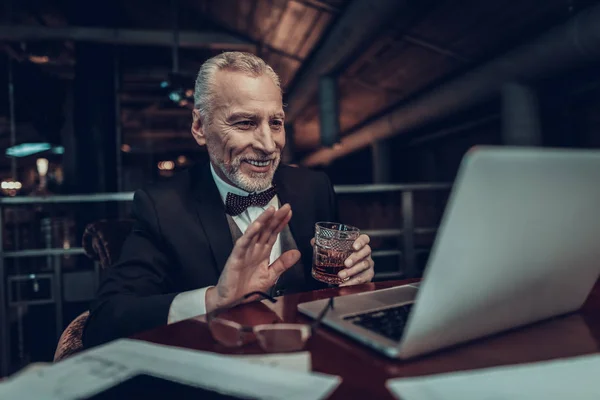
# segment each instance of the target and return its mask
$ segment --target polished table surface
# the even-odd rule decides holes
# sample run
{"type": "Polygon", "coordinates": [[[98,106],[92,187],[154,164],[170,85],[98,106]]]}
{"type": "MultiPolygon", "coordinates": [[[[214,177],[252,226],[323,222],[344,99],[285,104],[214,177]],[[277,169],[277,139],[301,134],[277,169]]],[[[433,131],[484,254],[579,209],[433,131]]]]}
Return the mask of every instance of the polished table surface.
{"type": "MultiPolygon", "coordinates": [[[[390,359],[324,326],[320,327],[307,345],[307,349],[311,354],[313,371],[341,376],[344,380],[330,398],[334,399],[353,398],[393,398],[384,385],[388,378],[415,376],[539,361],[598,352],[600,344],[600,285],[598,282],[585,304],[579,312],[541,322],[522,328],[479,340],[408,361],[390,359]]],[[[334,288],[279,297],[276,305],[267,306],[259,302],[246,304],[228,312],[227,318],[250,325],[275,321],[305,323],[311,320],[296,312],[298,303],[401,285],[412,281],[390,281],[340,288],[334,288]]],[[[262,354],[261,349],[255,344],[231,350],[213,341],[203,316],[193,319],[162,327],[140,334],[136,338],[162,344],[226,354],[262,354]]]]}

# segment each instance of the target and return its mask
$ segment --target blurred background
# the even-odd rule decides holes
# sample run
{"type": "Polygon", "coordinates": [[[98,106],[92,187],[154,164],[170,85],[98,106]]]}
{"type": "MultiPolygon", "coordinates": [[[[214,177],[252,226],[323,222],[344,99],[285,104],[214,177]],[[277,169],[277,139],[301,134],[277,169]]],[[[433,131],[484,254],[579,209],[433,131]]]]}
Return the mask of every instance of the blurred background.
{"type": "Polygon", "coordinates": [[[0,246],[0,377],[35,361],[51,361],[60,335],[70,321],[89,307],[105,260],[92,240],[82,244],[83,232],[97,234],[97,220],[118,221],[127,218],[133,191],[149,182],[163,179],[207,157],[204,149],[197,146],[190,133],[195,74],[206,59],[228,49],[255,53],[264,58],[282,78],[286,108],[286,162],[326,171],[337,189],[342,220],[365,230],[372,236],[377,280],[421,276],[461,158],[474,145],[501,145],[600,148],[600,2],[588,0],[501,0],[497,1],[387,0],[138,0],[87,2],[71,0],[3,0],[0,10],[0,246]]]}

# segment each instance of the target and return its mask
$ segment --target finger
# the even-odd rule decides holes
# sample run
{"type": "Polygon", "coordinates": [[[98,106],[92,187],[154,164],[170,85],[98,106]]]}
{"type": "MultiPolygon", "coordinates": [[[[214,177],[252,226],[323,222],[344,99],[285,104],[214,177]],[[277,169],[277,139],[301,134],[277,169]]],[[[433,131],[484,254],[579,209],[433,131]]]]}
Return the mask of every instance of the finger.
{"type": "Polygon", "coordinates": [[[236,241],[234,247],[232,251],[232,255],[238,257],[243,257],[246,251],[254,245],[262,228],[262,224],[257,220],[252,223],[247,229],[245,233],[236,241]]]}
{"type": "MultiPolygon", "coordinates": [[[[277,235],[282,231],[290,220],[292,215],[291,205],[287,204],[282,207],[281,212],[281,218],[278,223],[272,231],[270,236],[276,239],[277,235]]],[[[275,241],[274,239],[273,242],[275,241]]]]}
{"type": "Polygon", "coordinates": [[[314,247],[315,245],[315,238],[313,237],[310,242],[311,246],[314,247]]]}
{"type": "Polygon", "coordinates": [[[269,207],[266,211],[261,214],[253,223],[249,225],[244,234],[236,241],[232,254],[240,256],[239,255],[246,251],[255,244],[258,237],[262,230],[264,225],[269,222],[269,220],[273,215],[275,213],[275,209],[273,207],[269,207]]]}
{"type": "Polygon", "coordinates": [[[373,279],[374,273],[372,269],[368,269],[351,279],[339,285],[342,286],[348,286],[360,284],[369,282],[373,279]]]}
{"type": "Polygon", "coordinates": [[[357,263],[369,257],[371,253],[372,250],[369,245],[365,245],[365,246],[360,249],[360,250],[356,252],[351,254],[345,261],[344,263],[347,268],[351,267],[357,263]]]}
{"type": "Polygon", "coordinates": [[[268,241],[268,245],[272,246],[276,241],[278,236],[287,225],[291,219],[292,215],[292,213],[291,208],[284,220],[280,222],[280,223],[272,233],[268,241]]]}
{"type": "Polygon", "coordinates": [[[276,213],[275,208],[271,206],[266,210],[247,228],[246,233],[253,228],[253,224],[258,223],[259,224],[258,228],[252,230],[252,235],[256,235],[257,239],[259,238],[261,234],[269,225],[273,219],[276,213]]]}
{"type": "Polygon", "coordinates": [[[275,212],[267,225],[265,225],[265,229],[263,229],[259,238],[259,243],[267,243],[269,239],[272,234],[280,224],[283,219],[285,219],[291,208],[288,204],[286,204],[275,212]]]}
{"type": "Polygon", "coordinates": [[[355,241],[353,244],[353,250],[358,251],[369,243],[370,243],[370,238],[369,236],[365,234],[361,234],[355,241]]]}
{"type": "Polygon", "coordinates": [[[261,228],[258,233],[261,233],[269,224],[272,219],[273,219],[276,212],[275,208],[272,206],[270,206],[262,213],[259,216],[249,227],[246,231],[246,232],[251,228],[253,224],[257,222],[261,224],[261,228]]]}
{"type": "Polygon", "coordinates": [[[276,277],[280,276],[280,275],[299,261],[301,253],[297,250],[289,250],[281,255],[281,256],[270,265],[270,269],[272,270],[276,277]]]}
{"type": "Polygon", "coordinates": [[[348,277],[352,277],[358,274],[371,268],[372,266],[370,258],[366,258],[358,262],[354,267],[343,270],[338,273],[338,276],[343,279],[344,279],[348,277]]]}

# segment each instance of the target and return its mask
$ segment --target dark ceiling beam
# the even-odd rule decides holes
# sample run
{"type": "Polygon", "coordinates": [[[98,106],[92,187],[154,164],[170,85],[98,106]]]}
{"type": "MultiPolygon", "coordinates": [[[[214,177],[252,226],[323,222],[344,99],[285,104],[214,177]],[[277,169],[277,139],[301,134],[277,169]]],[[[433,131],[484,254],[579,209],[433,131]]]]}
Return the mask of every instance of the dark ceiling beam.
{"type": "Polygon", "coordinates": [[[320,21],[322,21],[324,14],[320,14],[315,18],[313,18],[308,28],[305,32],[302,37],[298,42],[298,43],[293,52],[297,54],[299,54],[300,50],[304,47],[310,36],[314,33],[315,29],[320,21]]]}
{"type": "Polygon", "coordinates": [[[485,64],[476,67],[463,75],[422,94],[363,125],[344,137],[334,148],[323,148],[311,154],[301,162],[306,166],[326,165],[338,158],[368,146],[372,143],[396,135],[406,133],[424,125],[489,100],[498,95],[506,84],[514,82],[528,82],[555,76],[571,68],[595,62],[600,59],[600,5],[596,5],[571,18],[568,22],[551,30],[532,41],[520,46],[485,64]]]}
{"type": "MultiPolygon", "coordinates": [[[[138,45],[171,46],[174,40],[172,31],[162,30],[119,29],[80,27],[52,27],[17,25],[0,25],[0,41],[29,41],[66,40],[96,42],[126,45],[138,45]]],[[[254,52],[256,48],[255,43],[228,33],[218,32],[201,32],[181,31],[179,35],[179,47],[225,49],[250,51],[254,52]]]]}
{"type": "Polygon", "coordinates": [[[149,116],[174,117],[189,117],[191,121],[192,114],[192,110],[185,107],[180,108],[156,109],[150,110],[146,110],[142,111],[142,114],[149,116]]]}
{"type": "MultiPolygon", "coordinates": [[[[164,66],[166,67],[149,67],[145,69],[127,69],[122,72],[124,86],[131,87],[138,84],[148,88],[158,89],[160,82],[166,79],[171,71],[170,67],[164,66]]],[[[74,73],[72,65],[61,65],[61,69],[49,68],[49,64],[44,64],[40,66],[46,71],[62,79],[69,80],[74,79],[74,73]]],[[[193,89],[195,78],[198,72],[197,70],[180,70],[179,74],[189,80],[190,86],[193,89]]]]}
{"type": "Polygon", "coordinates": [[[409,141],[407,145],[410,146],[416,146],[426,144],[439,139],[451,136],[457,136],[458,133],[467,132],[473,129],[496,122],[501,118],[501,114],[493,114],[481,118],[458,125],[448,127],[435,132],[426,134],[415,138],[409,141]]]}
{"type": "MultiPolygon", "coordinates": [[[[45,139],[33,125],[29,123],[20,123],[16,125],[17,133],[17,143],[36,142],[45,141],[45,139]]],[[[2,122],[0,124],[0,150],[0,159],[4,156],[5,149],[11,146],[10,141],[10,124],[8,120],[6,120],[6,123],[2,122]]]]}
{"type": "Polygon", "coordinates": [[[136,131],[128,130],[126,133],[126,138],[133,141],[133,138],[140,140],[144,139],[151,140],[157,140],[180,139],[189,139],[193,141],[193,138],[190,130],[164,130],[147,129],[143,130],[136,131]]]}
{"type": "Polygon", "coordinates": [[[13,59],[18,62],[20,62],[24,61],[24,57],[16,51],[8,44],[2,44],[1,47],[7,54],[9,56],[13,59]]]}
{"type": "Polygon", "coordinates": [[[172,152],[204,152],[205,148],[198,145],[193,138],[189,130],[187,136],[181,135],[166,137],[162,137],[159,135],[148,135],[144,136],[132,135],[127,135],[124,139],[123,143],[129,145],[131,150],[126,153],[134,154],[137,153],[153,153],[160,154],[172,152]]]}
{"type": "Polygon", "coordinates": [[[305,60],[303,58],[293,54],[291,54],[279,49],[277,49],[264,43],[260,45],[266,50],[273,54],[294,60],[301,63],[305,60]]]}
{"type": "Polygon", "coordinates": [[[382,94],[398,95],[402,93],[402,91],[397,89],[391,88],[386,87],[374,84],[366,81],[360,77],[355,76],[344,80],[350,84],[357,84],[369,90],[384,93],[382,94]]]}
{"type": "Polygon", "coordinates": [[[464,63],[472,62],[471,60],[453,51],[434,44],[423,39],[417,38],[408,34],[401,37],[401,41],[402,40],[429,50],[441,55],[448,57],[453,58],[464,63]]]}
{"type": "Polygon", "coordinates": [[[173,158],[170,158],[166,155],[170,155],[174,153],[179,153],[188,155],[193,154],[202,154],[206,151],[192,140],[183,142],[161,141],[145,141],[143,140],[138,142],[135,141],[130,144],[131,149],[127,154],[132,156],[139,155],[165,155],[165,160],[169,159],[174,161],[173,158]]]}
{"type": "Polygon", "coordinates": [[[122,103],[131,103],[158,102],[166,100],[166,96],[165,95],[145,93],[123,93],[119,96],[122,103]]]}
{"type": "Polygon", "coordinates": [[[339,13],[341,10],[337,7],[331,5],[323,1],[315,0],[290,0],[304,5],[310,7],[314,8],[320,11],[324,11],[332,13],[339,13]]]}
{"type": "Polygon", "coordinates": [[[272,19],[269,25],[261,34],[258,42],[261,47],[259,49],[259,55],[260,57],[264,48],[268,46],[267,41],[271,38],[274,33],[278,32],[280,24],[282,23],[283,17],[287,11],[289,7],[289,1],[287,1],[282,8],[277,18],[273,18],[273,9],[271,9],[271,17],[272,19]]]}
{"type": "Polygon", "coordinates": [[[191,122],[192,110],[186,107],[176,108],[162,108],[156,103],[154,103],[142,110],[136,111],[128,109],[123,110],[123,118],[124,122],[129,122],[135,120],[149,119],[154,117],[159,118],[189,118],[191,122]]]}
{"type": "Polygon", "coordinates": [[[286,119],[291,122],[296,119],[312,99],[316,92],[320,76],[339,72],[351,57],[373,40],[376,36],[383,29],[392,23],[401,7],[405,5],[407,1],[393,0],[382,0],[378,1],[366,0],[353,0],[339,16],[330,30],[328,35],[322,39],[318,48],[301,69],[289,90],[286,101],[288,105],[286,112],[286,119]]]}
{"type": "MultiPolygon", "coordinates": [[[[144,82],[151,81],[162,81],[166,79],[171,71],[171,68],[167,67],[161,68],[154,68],[150,67],[146,69],[136,69],[138,70],[131,69],[123,71],[123,80],[127,82],[144,81],[144,82]]],[[[193,87],[196,75],[198,74],[198,70],[181,70],[180,68],[179,75],[189,79],[190,86],[193,87]]]]}
{"type": "MultiPolygon", "coordinates": [[[[246,35],[241,34],[237,36],[244,40],[248,41],[250,43],[254,43],[257,49],[260,48],[274,54],[287,58],[300,62],[302,62],[305,60],[303,58],[297,55],[289,53],[284,50],[278,49],[269,45],[265,41],[266,37],[261,38],[257,41],[246,35]]],[[[281,22],[281,19],[277,20],[281,22]]]]}
{"type": "Polygon", "coordinates": [[[258,0],[253,0],[251,7],[247,15],[246,22],[246,31],[250,31],[253,27],[258,4],[258,0]]]}

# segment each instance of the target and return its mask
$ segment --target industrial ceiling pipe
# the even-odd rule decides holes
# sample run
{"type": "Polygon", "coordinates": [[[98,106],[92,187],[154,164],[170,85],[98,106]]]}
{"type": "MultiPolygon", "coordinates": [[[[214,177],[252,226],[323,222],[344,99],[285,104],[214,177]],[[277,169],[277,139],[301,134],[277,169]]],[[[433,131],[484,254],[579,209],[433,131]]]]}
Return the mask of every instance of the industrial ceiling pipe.
{"type": "Polygon", "coordinates": [[[499,94],[504,84],[511,82],[522,82],[553,75],[568,68],[583,64],[600,58],[600,6],[594,6],[576,15],[563,25],[552,29],[538,38],[507,53],[471,71],[420,96],[410,103],[400,106],[344,137],[339,144],[333,148],[323,148],[307,156],[301,163],[307,166],[326,165],[338,158],[367,146],[375,141],[412,130],[426,123],[465,109],[499,94]]]}
{"type": "Polygon", "coordinates": [[[286,121],[291,122],[295,121],[305,108],[313,99],[318,87],[321,76],[334,74],[347,63],[350,58],[361,48],[370,42],[384,27],[388,26],[397,19],[401,9],[406,6],[407,2],[403,0],[354,0],[349,3],[319,44],[314,53],[301,68],[288,91],[286,113],[286,121]]]}

